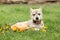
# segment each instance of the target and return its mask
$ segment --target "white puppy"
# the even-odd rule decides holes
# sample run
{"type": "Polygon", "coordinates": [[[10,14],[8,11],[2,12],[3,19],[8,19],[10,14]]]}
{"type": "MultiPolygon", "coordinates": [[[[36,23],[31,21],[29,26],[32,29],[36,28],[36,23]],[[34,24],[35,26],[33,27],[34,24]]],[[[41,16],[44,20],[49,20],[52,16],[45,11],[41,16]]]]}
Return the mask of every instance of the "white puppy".
{"type": "Polygon", "coordinates": [[[19,22],[11,26],[12,29],[14,25],[15,26],[16,24],[17,28],[20,28],[22,26],[20,25],[27,24],[29,28],[30,28],[34,27],[36,31],[37,30],[41,29],[45,26],[44,25],[42,18],[42,8],[36,9],[34,9],[30,8],[31,20],[24,22],[19,22]]]}

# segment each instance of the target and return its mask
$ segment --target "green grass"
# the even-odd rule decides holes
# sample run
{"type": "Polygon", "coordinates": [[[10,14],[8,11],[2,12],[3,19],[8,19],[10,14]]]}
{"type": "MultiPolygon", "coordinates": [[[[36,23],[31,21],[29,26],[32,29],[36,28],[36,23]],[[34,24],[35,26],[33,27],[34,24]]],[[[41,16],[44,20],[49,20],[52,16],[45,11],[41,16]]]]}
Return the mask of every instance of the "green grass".
{"type": "MultiPolygon", "coordinates": [[[[28,30],[24,32],[20,32],[22,33],[18,32],[11,32],[13,31],[6,32],[4,31],[0,32],[0,40],[60,40],[60,5],[58,4],[51,4],[47,5],[49,4],[44,4],[43,6],[42,4],[43,10],[43,18],[45,26],[49,27],[47,28],[47,32],[46,33],[39,31],[34,31],[28,30]],[[4,32],[4,33],[3,34],[3,32],[4,32]]],[[[0,26],[5,27],[4,24],[7,23],[11,25],[17,22],[26,21],[30,19],[30,16],[29,12],[30,14],[29,7],[32,6],[34,8],[38,8],[42,5],[0,5],[0,26]]]]}

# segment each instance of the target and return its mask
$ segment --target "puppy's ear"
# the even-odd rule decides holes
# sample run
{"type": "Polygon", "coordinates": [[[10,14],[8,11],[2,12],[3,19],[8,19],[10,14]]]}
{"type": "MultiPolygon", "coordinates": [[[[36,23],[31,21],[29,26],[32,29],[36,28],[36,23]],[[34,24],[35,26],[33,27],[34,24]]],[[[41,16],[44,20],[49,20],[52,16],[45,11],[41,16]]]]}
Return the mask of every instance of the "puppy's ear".
{"type": "Polygon", "coordinates": [[[32,10],[34,9],[30,7],[30,12],[34,11],[32,10]]]}
{"type": "Polygon", "coordinates": [[[42,8],[40,6],[39,10],[42,11],[42,8]]]}

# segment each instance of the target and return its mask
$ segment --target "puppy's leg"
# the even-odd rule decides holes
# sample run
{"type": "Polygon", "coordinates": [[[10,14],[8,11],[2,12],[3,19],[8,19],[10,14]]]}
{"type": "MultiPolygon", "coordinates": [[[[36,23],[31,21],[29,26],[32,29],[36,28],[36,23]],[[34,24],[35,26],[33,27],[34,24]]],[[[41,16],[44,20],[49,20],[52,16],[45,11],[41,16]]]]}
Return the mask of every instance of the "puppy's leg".
{"type": "Polygon", "coordinates": [[[41,27],[41,30],[44,26],[44,24],[42,20],[40,27],[41,27]]]}

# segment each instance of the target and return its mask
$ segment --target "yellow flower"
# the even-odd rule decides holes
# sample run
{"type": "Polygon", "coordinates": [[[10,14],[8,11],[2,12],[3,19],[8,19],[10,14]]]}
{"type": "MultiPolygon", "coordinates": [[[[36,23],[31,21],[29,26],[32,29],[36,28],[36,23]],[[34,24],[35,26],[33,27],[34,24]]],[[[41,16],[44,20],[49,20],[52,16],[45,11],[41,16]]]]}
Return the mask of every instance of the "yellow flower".
{"type": "Polygon", "coordinates": [[[46,32],[46,29],[41,30],[44,32],[46,32]]]}
{"type": "Polygon", "coordinates": [[[10,27],[7,26],[4,28],[8,29],[10,27]]]}
{"type": "Polygon", "coordinates": [[[2,31],[2,27],[0,27],[0,31],[2,31]]]}
{"type": "Polygon", "coordinates": [[[22,32],[25,31],[21,28],[17,30],[20,32],[22,32]]]}
{"type": "Polygon", "coordinates": [[[7,24],[5,24],[5,29],[8,29],[9,27],[9,25],[7,24]]]}
{"type": "Polygon", "coordinates": [[[44,26],[43,29],[46,29],[48,27],[44,26]]]}
{"type": "Polygon", "coordinates": [[[42,30],[44,32],[46,32],[46,28],[48,27],[44,26],[42,30]]]}
{"type": "Polygon", "coordinates": [[[13,26],[12,30],[15,31],[17,31],[17,27],[15,26],[13,26]]]}

